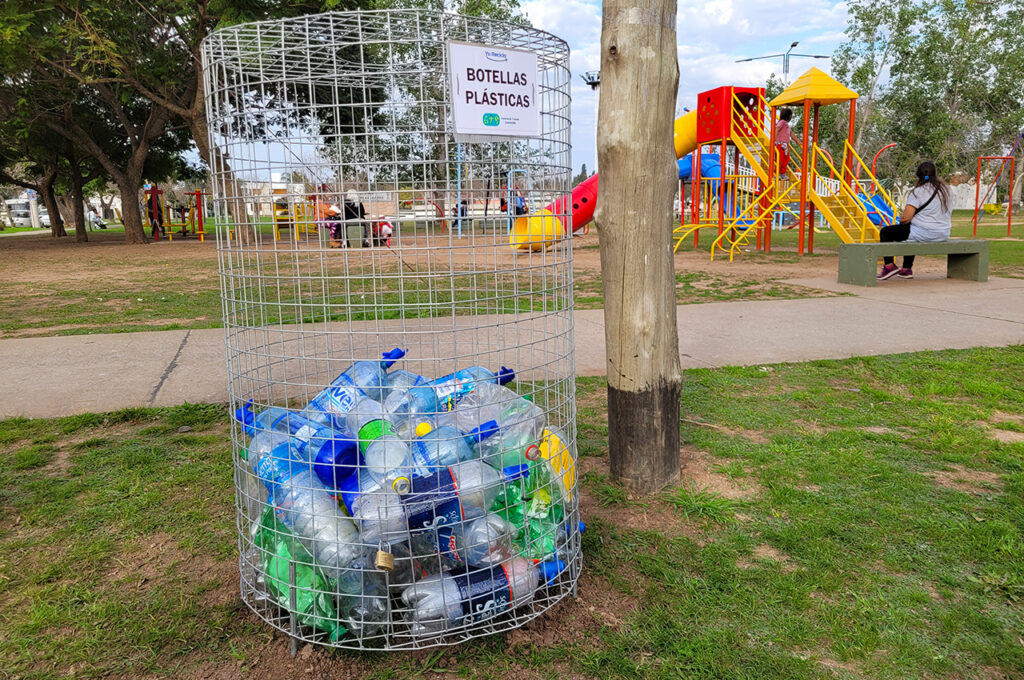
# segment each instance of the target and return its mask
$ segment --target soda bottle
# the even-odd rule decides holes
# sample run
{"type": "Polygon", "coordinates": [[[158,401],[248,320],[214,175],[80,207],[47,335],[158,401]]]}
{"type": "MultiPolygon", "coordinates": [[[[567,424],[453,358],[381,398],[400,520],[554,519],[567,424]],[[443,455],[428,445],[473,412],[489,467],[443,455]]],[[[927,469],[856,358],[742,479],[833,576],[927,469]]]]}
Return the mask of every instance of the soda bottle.
{"type": "Polygon", "coordinates": [[[513,466],[499,471],[478,460],[470,460],[439,469],[433,474],[413,479],[410,492],[399,497],[406,513],[407,526],[412,532],[460,523],[483,515],[494,503],[495,499],[505,486],[528,474],[528,465],[513,466]]]}
{"type": "Polygon", "coordinates": [[[271,507],[264,511],[255,539],[262,567],[264,586],[277,605],[290,612],[293,588],[296,608],[293,612],[300,623],[328,633],[332,641],[337,641],[348,632],[340,622],[334,603],[333,590],[320,570],[313,565],[313,558],[302,543],[298,541],[286,525],[276,518],[271,507]],[[291,578],[291,567],[294,563],[294,584],[291,578]]]}
{"type": "Polygon", "coordinates": [[[515,527],[498,514],[489,513],[465,523],[440,527],[435,530],[413,534],[411,540],[411,552],[426,573],[430,574],[463,569],[497,566],[514,556],[513,537],[518,533],[515,527]]]}
{"type": "Polygon", "coordinates": [[[358,398],[347,415],[347,424],[350,430],[356,433],[366,470],[377,484],[389,487],[398,493],[408,493],[415,470],[415,466],[410,449],[407,443],[395,435],[393,425],[380,402],[364,396],[358,398]]]}
{"type": "Polygon", "coordinates": [[[500,433],[497,422],[491,420],[472,428],[465,434],[454,427],[444,426],[434,429],[427,423],[422,423],[416,427],[416,438],[410,445],[412,458],[418,476],[430,475],[440,466],[446,467],[464,461],[479,457],[477,452],[481,443],[500,433]]]}
{"type": "Polygon", "coordinates": [[[544,411],[530,401],[507,387],[493,383],[483,383],[463,398],[454,410],[438,417],[438,424],[455,426],[464,431],[468,431],[486,421],[496,420],[501,430],[499,437],[489,439],[479,447],[479,457],[496,466],[504,467],[526,462],[523,456],[529,446],[537,444],[544,426],[544,411]]]}
{"type": "Polygon", "coordinates": [[[405,605],[404,618],[410,625],[411,634],[418,637],[442,633],[451,629],[488,619],[532,601],[542,584],[550,584],[565,567],[565,563],[558,560],[535,565],[528,560],[516,557],[498,566],[474,570],[455,575],[439,574],[428,577],[406,588],[401,595],[401,602],[405,605]]]}
{"type": "Polygon", "coordinates": [[[505,384],[514,378],[514,371],[503,366],[496,375],[485,368],[477,366],[464,369],[429,382],[424,385],[416,386],[403,390],[393,390],[385,402],[385,408],[391,414],[393,421],[400,432],[411,432],[423,419],[453,409],[457,403],[479,385],[487,383],[505,384]]]}
{"type": "Polygon", "coordinates": [[[526,494],[529,498],[528,516],[542,518],[553,504],[564,505],[572,501],[572,492],[576,479],[576,458],[567,445],[567,438],[561,430],[553,427],[543,430],[539,446],[529,447],[525,454],[530,463],[530,472],[527,483],[526,494]]]}
{"type": "Polygon", "coordinates": [[[476,459],[439,469],[436,473],[423,477],[413,477],[409,494],[401,495],[377,483],[365,469],[347,478],[339,488],[339,497],[354,520],[364,543],[369,544],[400,542],[407,539],[410,533],[433,529],[445,525],[453,525],[484,515],[506,484],[516,481],[528,473],[528,465],[509,467],[500,472],[476,459]]]}
{"type": "Polygon", "coordinates": [[[382,396],[382,388],[387,385],[387,370],[406,354],[399,347],[383,353],[383,361],[357,361],[313,398],[302,412],[309,419],[322,425],[332,425],[332,418],[341,424],[358,397],[367,396],[379,400],[382,396]]]}

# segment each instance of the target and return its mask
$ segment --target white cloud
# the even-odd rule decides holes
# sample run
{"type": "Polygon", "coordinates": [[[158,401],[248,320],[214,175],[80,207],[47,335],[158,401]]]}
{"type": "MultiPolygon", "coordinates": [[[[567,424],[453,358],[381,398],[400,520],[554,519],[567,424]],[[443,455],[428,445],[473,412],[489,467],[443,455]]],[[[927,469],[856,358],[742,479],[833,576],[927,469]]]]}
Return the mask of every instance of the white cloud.
{"type": "MultiPolygon", "coordinates": [[[[797,52],[829,54],[843,39],[847,13],[845,2],[829,0],[792,0],[786,5],[774,0],[679,0],[677,19],[677,33],[680,79],[677,110],[693,106],[698,92],[725,85],[762,86],[772,72],[782,73],[781,59],[734,63],[739,59],[782,52],[795,40],[801,42],[797,52]]],[[[573,162],[576,169],[584,162],[591,169],[596,165],[595,131],[598,97],[581,80],[580,73],[600,68],[601,4],[592,0],[526,0],[521,6],[535,27],[548,31],[566,40],[570,47],[570,67],[572,72],[573,162]]],[[[829,61],[792,58],[791,63],[791,80],[811,66],[829,71],[829,61]]]]}

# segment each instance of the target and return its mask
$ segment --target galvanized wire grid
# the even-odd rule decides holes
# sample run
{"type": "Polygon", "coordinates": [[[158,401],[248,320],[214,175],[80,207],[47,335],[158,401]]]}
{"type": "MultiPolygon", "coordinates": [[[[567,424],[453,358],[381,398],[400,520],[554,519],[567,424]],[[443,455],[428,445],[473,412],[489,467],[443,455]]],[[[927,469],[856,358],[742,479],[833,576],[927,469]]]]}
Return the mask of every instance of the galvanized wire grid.
{"type": "MultiPolygon", "coordinates": [[[[299,411],[355,361],[376,359],[395,346],[409,351],[395,366],[431,379],[468,366],[513,367],[517,378],[509,386],[540,408],[547,429],[559,429],[574,460],[576,451],[572,319],[572,250],[566,235],[538,253],[518,252],[509,247],[510,216],[499,207],[521,195],[532,213],[568,193],[570,175],[568,50],[564,42],[542,31],[503,22],[419,9],[333,13],[235,26],[214,32],[203,45],[217,240],[219,250],[231,409],[251,403],[256,413],[275,405],[299,411]],[[538,54],[542,136],[535,139],[459,144],[452,133],[445,57],[447,41],[473,42],[538,54]],[[331,206],[342,212],[350,191],[366,210],[364,219],[350,218],[331,234],[331,206]],[[393,229],[388,243],[382,221],[393,229]],[[465,200],[465,216],[454,210],[465,200]]],[[[310,556],[270,563],[268,551],[283,544],[266,527],[271,501],[247,450],[255,445],[236,421],[233,432],[243,599],[261,618],[299,640],[350,648],[416,648],[452,643],[521,626],[573,591],[581,568],[574,478],[558,519],[559,553],[567,564],[558,576],[494,616],[489,612],[447,622],[437,634],[415,633],[400,594],[410,586],[412,563],[421,578],[435,554],[413,554],[423,539],[410,528],[383,538],[365,530],[355,539],[340,536],[339,543],[361,545],[340,575],[310,556]],[[301,611],[304,596],[321,592],[334,603],[336,618],[349,632],[336,640],[301,611]],[[354,602],[384,614],[370,623],[348,615],[354,602]],[[389,573],[374,566],[377,550],[394,555],[399,564],[389,573]],[[349,584],[304,579],[310,568],[349,584]],[[287,579],[287,592],[268,592],[268,567],[278,586],[287,579]],[[334,597],[347,586],[349,597],[334,597]]],[[[392,491],[377,489],[359,494],[387,507],[392,491]]],[[[516,543],[520,552],[537,552],[529,535],[516,543]]],[[[300,535],[298,541],[315,554],[316,541],[300,535]]],[[[530,496],[528,477],[511,483],[530,496]]],[[[334,437],[347,437],[339,422],[331,421],[334,437]]],[[[414,433],[399,433],[410,444],[414,433]]],[[[316,517],[315,529],[329,520],[316,517]]]]}

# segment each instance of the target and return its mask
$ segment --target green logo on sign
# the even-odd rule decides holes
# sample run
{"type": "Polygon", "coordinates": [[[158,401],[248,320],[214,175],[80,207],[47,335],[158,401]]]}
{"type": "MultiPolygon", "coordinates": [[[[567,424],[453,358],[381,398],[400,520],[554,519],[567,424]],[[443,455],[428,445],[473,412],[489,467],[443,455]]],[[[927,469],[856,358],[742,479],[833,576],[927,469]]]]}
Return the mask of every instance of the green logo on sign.
{"type": "Polygon", "coordinates": [[[485,113],[482,117],[482,121],[485,126],[500,126],[500,116],[495,113],[485,113]]]}

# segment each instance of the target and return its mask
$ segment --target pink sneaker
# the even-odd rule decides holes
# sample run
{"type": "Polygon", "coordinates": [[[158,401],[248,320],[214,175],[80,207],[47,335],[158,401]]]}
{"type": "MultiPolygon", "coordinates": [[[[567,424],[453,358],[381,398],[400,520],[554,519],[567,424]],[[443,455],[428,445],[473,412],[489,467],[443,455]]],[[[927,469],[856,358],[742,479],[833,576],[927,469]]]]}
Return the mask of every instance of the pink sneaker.
{"type": "Polygon", "coordinates": [[[877,275],[876,279],[880,281],[885,280],[897,275],[900,270],[894,263],[892,264],[886,264],[877,275]]]}
{"type": "Polygon", "coordinates": [[[912,279],[914,278],[912,269],[904,267],[899,270],[896,274],[897,278],[904,279],[912,279]]]}

